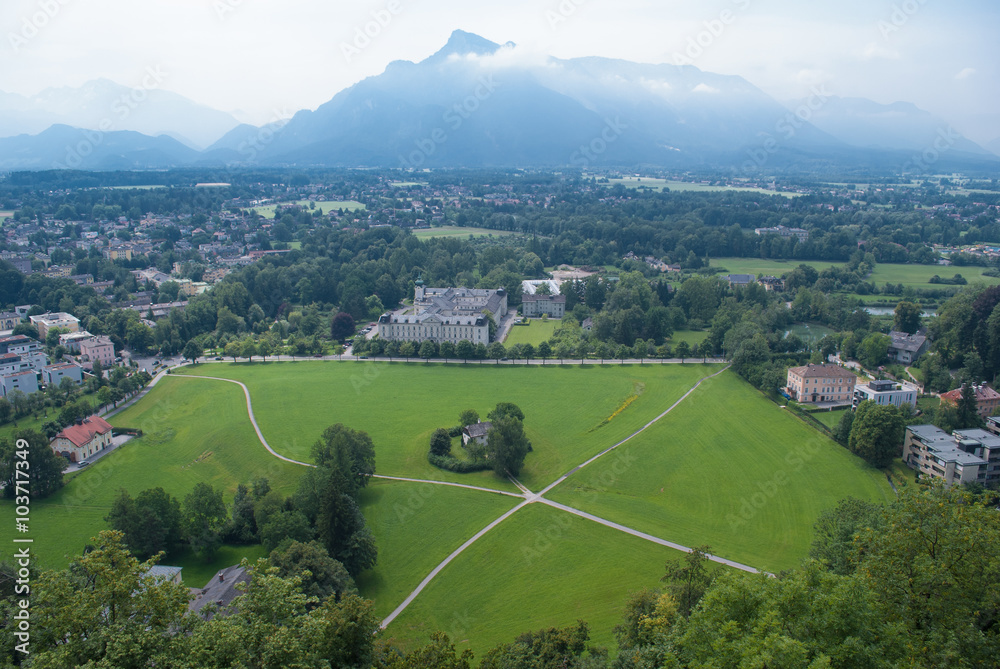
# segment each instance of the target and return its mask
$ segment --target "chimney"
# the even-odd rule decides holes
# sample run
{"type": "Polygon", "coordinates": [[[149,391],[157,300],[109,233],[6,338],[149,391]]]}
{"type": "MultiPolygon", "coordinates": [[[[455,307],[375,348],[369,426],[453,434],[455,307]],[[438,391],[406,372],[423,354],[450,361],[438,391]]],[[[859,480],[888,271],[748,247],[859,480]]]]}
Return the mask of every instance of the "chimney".
{"type": "Polygon", "coordinates": [[[224,581],[224,573],[220,573],[219,575],[219,579],[220,583],[224,581]]]}

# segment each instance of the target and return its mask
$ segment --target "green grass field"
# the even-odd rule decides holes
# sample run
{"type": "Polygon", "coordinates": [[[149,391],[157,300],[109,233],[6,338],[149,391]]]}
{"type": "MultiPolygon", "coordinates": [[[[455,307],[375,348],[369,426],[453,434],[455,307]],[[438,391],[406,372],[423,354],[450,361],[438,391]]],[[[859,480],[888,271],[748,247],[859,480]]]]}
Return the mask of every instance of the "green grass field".
{"type": "Polygon", "coordinates": [[[446,226],[435,227],[413,230],[412,233],[416,238],[423,240],[435,238],[457,238],[501,236],[506,236],[516,234],[509,231],[470,227],[446,226]]]}
{"type": "Polygon", "coordinates": [[[530,344],[537,348],[539,344],[552,338],[556,329],[561,323],[561,321],[552,319],[546,321],[536,318],[531,320],[528,325],[516,325],[512,326],[507,338],[504,342],[505,347],[510,347],[516,344],[530,344]]]}
{"type": "Polygon", "coordinates": [[[378,563],[374,569],[360,575],[358,584],[361,595],[373,600],[379,617],[387,616],[420,582],[438,564],[470,537],[518,503],[516,498],[445,486],[382,480],[374,480],[362,494],[363,511],[378,545],[378,563]]]}
{"type": "Polygon", "coordinates": [[[364,204],[354,201],[321,201],[300,200],[294,203],[284,202],[254,208],[262,217],[274,219],[278,206],[286,206],[290,204],[296,204],[303,207],[309,207],[310,202],[315,202],[315,210],[321,210],[324,215],[328,214],[331,211],[336,211],[342,209],[349,212],[357,211],[367,209],[364,204]]]}
{"type": "Polygon", "coordinates": [[[512,641],[520,632],[554,626],[563,627],[582,619],[590,624],[592,645],[613,646],[612,628],[619,623],[628,593],[647,587],[657,588],[667,561],[680,559],[682,554],[538,503],[525,507],[489,533],[446,568],[387,629],[388,638],[407,648],[425,643],[432,632],[440,630],[448,634],[459,650],[471,648],[480,660],[485,651],[500,643],[512,641]]]}
{"type": "Polygon", "coordinates": [[[702,331],[677,331],[672,334],[667,343],[673,348],[683,341],[687,342],[692,349],[696,347],[710,335],[709,331],[704,330],[702,331]]]}
{"type": "Polygon", "coordinates": [[[677,409],[618,453],[576,473],[548,496],[554,500],[649,533],[687,545],[709,544],[715,554],[771,571],[795,567],[805,555],[812,538],[812,526],[819,514],[846,496],[887,502],[892,493],[883,474],[766,399],[731,371],[705,382],[677,409]]]}
{"type": "MultiPolygon", "coordinates": [[[[517,366],[405,363],[295,362],[291,363],[215,363],[183,368],[177,372],[231,378],[245,382],[249,386],[257,420],[269,444],[281,455],[308,462],[312,445],[327,426],[337,422],[369,432],[376,446],[377,470],[380,474],[466,483],[514,491],[514,485],[490,472],[457,474],[434,468],[426,459],[430,436],[436,428],[455,425],[462,409],[475,408],[483,418],[500,401],[514,402],[525,411],[525,430],[535,449],[525,462],[520,481],[531,490],[538,490],[595,453],[625,437],[660,413],[702,377],[719,368],[711,365],[580,366],[576,365],[517,366]],[[639,397],[605,426],[598,427],[635,393],[639,397]]],[[[191,384],[218,384],[218,382],[192,379],[191,384]]]]}
{"type": "Polygon", "coordinates": [[[931,276],[937,275],[943,278],[950,278],[957,274],[961,274],[969,283],[982,282],[992,285],[1000,284],[1000,278],[984,276],[983,272],[988,268],[972,266],[959,267],[955,266],[894,264],[878,264],[869,279],[881,286],[886,283],[901,284],[905,287],[924,288],[943,288],[948,286],[943,285],[929,284],[931,276]]]}
{"type": "Polygon", "coordinates": [[[768,274],[780,277],[784,273],[790,272],[801,264],[807,265],[821,271],[832,266],[840,266],[844,264],[825,261],[778,260],[770,259],[743,258],[712,258],[709,266],[724,268],[731,274],[752,274],[756,276],[760,274],[768,274]]]}
{"type": "Polygon", "coordinates": [[[11,211],[0,211],[0,219],[3,219],[13,217],[13,216],[15,212],[11,211]]]}
{"type": "MultiPolygon", "coordinates": [[[[192,379],[176,379],[168,376],[160,381],[144,400],[111,419],[112,425],[141,428],[145,434],[102,458],[80,472],[68,475],[66,486],[50,498],[33,500],[31,516],[35,551],[43,568],[61,568],[81,552],[90,539],[108,526],[104,519],[120,489],[128,490],[132,496],[143,490],[159,486],[182,501],[198,482],[205,482],[224,490],[225,501],[230,504],[237,485],[261,476],[269,478],[273,488],[291,493],[303,468],[279,461],[265,451],[248,421],[243,393],[237,385],[210,381],[198,385],[192,379]]],[[[196,579],[231,563],[231,559],[245,550],[254,555],[251,547],[222,554],[194,575],[195,581],[185,572],[185,583],[198,586],[196,579]]],[[[5,516],[11,504],[4,499],[0,504],[5,516]]],[[[0,551],[9,550],[5,544],[0,551]]]]}
{"type": "Polygon", "coordinates": [[[623,185],[630,188],[638,188],[642,187],[661,191],[666,187],[672,192],[739,192],[756,193],[770,195],[779,195],[790,198],[802,196],[797,193],[779,193],[765,189],[753,187],[725,186],[717,186],[706,184],[662,179],[647,177],[627,177],[629,178],[609,179],[611,185],[623,185]]]}
{"type": "Polygon", "coordinates": [[[808,412],[810,416],[811,416],[831,429],[835,428],[846,412],[851,410],[848,408],[842,408],[829,411],[818,411],[808,412]]]}

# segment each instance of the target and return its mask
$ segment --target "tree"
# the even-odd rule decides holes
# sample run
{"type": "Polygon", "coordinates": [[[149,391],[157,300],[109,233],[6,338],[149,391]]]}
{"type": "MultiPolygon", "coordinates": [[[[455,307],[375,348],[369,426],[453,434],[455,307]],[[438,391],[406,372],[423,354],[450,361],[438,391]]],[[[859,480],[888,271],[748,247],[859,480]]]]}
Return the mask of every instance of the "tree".
{"type": "Polygon", "coordinates": [[[507,350],[501,342],[492,342],[488,347],[487,352],[487,356],[492,359],[498,361],[507,357],[507,350]]]}
{"type": "Polygon", "coordinates": [[[271,552],[268,559],[270,565],[277,568],[277,574],[282,577],[297,577],[301,579],[301,589],[304,594],[316,598],[321,603],[332,596],[339,602],[345,596],[358,594],[354,581],[342,564],[330,557],[322,545],[315,541],[305,542],[295,541],[283,549],[276,549],[271,552]]]}
{"type": "Polygon", "coordinates": [[[26,488],[34,499],[48,497],[63,486],[63,471],[67,465],[67,460],[53,451],[45,435],[34,430],[18,429],[13,432],[12,439],[0,439],[0,482],[3,486],[3,495],[7,500],[26,494],[17,490],[26,488]],[[27,462],[31,465],[27,470],[27,479],[23,477],[25,467],[17,465],[20,462],[27,462]],[[22,476],[18,476],[17,471],[22,471],[22,476]]]}
{"type": "Polygon", "coordinates": [[[874,369],[884,364],[888,359],[888,349],[891,343],[890,336],[878,332],[867,335],[862,341],[857,352],[858,359],[865,368],[870,369],[874,369]]]}
{"type": "Polygon", "coordinates": [[[893,458],[900,455],[905,431],[905,422],[897,407],[890,405],[880,405],[871,400],[865,400],[856,407],[848,445],[851,451],[877,468],[887,468],[891,463],[893,458]]]}
{"type": "Polygon", "coordinates": [[[234,362],[237,362],[237,357],[242,354],[242,347],[239,341],[234,340],[225,344],[224,351],[226,356],[231,356],[234,362]]]}
{"type": "Polygon", "coordinates": [[[11,420],[13,413],[13,407],[9,400],[4,397],[0,397],[0,424],[6,423],[11,420]]]}
{"type": "Polygon", "coordinates": [[[188,359],[191,363],[195,362],[197,358],[202,357],[204,353],[202,346],[194,339],[190,339],[185,346],[182,354],[184,358],[188,359]]]}
{"type": "Polygon", "coordinates": [[[353,577],[374,565],[377,559],[377,551],[373,537],[357,504],[348,491],[344,477],[337,472],[324,468],[319,471],[320,476],[326,475],[320,482],[321,490],[319,495],[316,522],[317,535],[331,557],[340,561],[353,577]]]}
{"type": "Polygon", "coordinates": [[[187,636],[178,633],[182,618],[187,612],[189,592],[183,585],[150,577],[147,572],[157,560],[141,562],[128,553],[122,533],[104,530],[92,542],[94,547],[65,570],[42,572],[31,584],[32,624],[31,647],[32,666],[41,667],[98,666],[136,667],[147,666],[178,666],[178,660],[186,655],[187,636]]]}
{"type": "Polygon", "coordinates": [[[377,669],[470,669],[473,658],[473,652],[468,649],[463,650],[462,654],[458,656],[454,645],[450,640],[448,636],[440,632],[433,632],[429,643],[405,655],[394,655],[384,658],[373,666],[377,669]]]}
{"type": "Polygon", "coordinates": [[[241,356],[247,358],[249,362],[252,362],[252,357],[258,353],[256,344],[252,337],[246,335],[240,343],[241,356]]]}
{"type": "Polygon", "coordinates": [[[975,387],[970,383],[965,383],[961,389],[961,395],[957,403],[956,412],[956,424],[954,427],[960,429],[979,427],[982,425],[982,419],[979,415],[975,387]]]}
{"type": "Polygon", "coordinates": [[[468,358],[473,357],[475,353],[474,347],[470,341],[466,340],[460,340],[456,347],[456,353],[457,357],[462,358],[463,362],[467,362],[468,358]]]}
{"type": "Polygon", "coordinates": [[[480,669],[505,669],[528,668],[553,669],[584,666],[584,655],[589,651],[590,656],[595,660],[592,666],[599,666],[606,662],[606,652],[588,648],[589,630],[587,623],[579,620],[575,625],[562,629],[552,628],[520,634],[512,643],[500,645],[487,652],[480,665],[480,669]]]}
{"type": "Polygon", "coordinates": [[[449,341],[445,341],[440,344],[439,349],[439,354],[441,358],[446,359],[451,359],[455,357],[456,353],[456,349],[455,344],[449,341]]]}
{"type": "Polygon", "coordinates": [[[691,349],[690,344],[686,341],[682,341],[677,344],[674,352],[676,356],[680,358],[683,364],[685,359],[691,355],[691,349]]]}
{"type": "Polygon", "coordinates": [[[414,343],[410,341],[407,341],[400,344],[399,355],[407,359],[407,361],[414,356],[416,351],[414,343]]]}
{"type": "Polygon", "coordinates": [[[911,334],[915,334],[919,330],[921,322],[922,310],[920,306],[910,301],[900,301],[897,305],[894,312],[894,330],[911,334]]]}
{"type": "Polygon", "coordinates": [[[544,359],[551,357],[552,353],[551,345],[546,341],[544,341],[539,344],[537,351],[538,356],[543,362],[544,366],[544,359]]]}
{"type": "Polygon", "coordinates": [[[179,501],[167,493],[161,487],[141,491],[134,500],[126,490],[121,490],[113,502],[111,510],[105,520],[112,529],[122,533],[125,544],[133,555],[142,560],[148,559],[161,552],[170,552],[175,549],[181,538],[181,509],[179,501]]]}
{"type": "Polygon", "coordinates": [[[356,329],[354,318],[348,313],[341,311],[334,316],[331,322],[331,337],[336,341],[342,342],[354,335],[356,329]]]}
{"type": "Polygon", "coordinates": [[[523,412],[516,404],[508,402],[501,402],[488,414],[487,419],[493,422],[509,417],[521,421],[525,420],[523,412]]]}
{"type": "Polygon", "coordinates": [[[433,340],[426,340],[419,346],[419,357],[424,358],[426,363],[431,358],[437,356],[437,346],[433,340]]]}
{"type": "Polygon", "coordinates": [[[220,532],[226,523],[228,515],[221,491],[216,491],[208,483],[200,482],[194,488],[192,492],[185,497],[183,505],[183,524],[184,534],[194,552],[202,556],[206,561],[211,559],[221,544],[220,532]]]}
{"type": "Polygon", "coordinates": [[[313,460],[317,466],[330,469],[342,476],[347,486],[347,491],[352,497],[356,496],[359,490],[367,485],[370,477],[375,474],[375,449],[370,437],[365,431],[357,431],[338,423],[327,428],[311,449],[313,460]]]}
{"type": "Polygon", "coordinates": [[[522,421],[513,416],[504,415],[496,420],[491,420],[492,426],[487,435],[486,451],[495,473],[500,476],[518,476],[523,466],[524,460],[531,447],[530,443],[524,433],[522,421]]]}
{"type": "Polygon", "coordinates": [[[847,498],[840,501],[835,508],[822,512],[814,525],[814,539],[808,556],[823,563],[831,572],[841,575],[853,574],[857,566],[855,541],[865,528],[879,528],[882,523],[881,507],[871,502],[854,498],[847,498]]]}
{"type": "Polygon", "coordinates": [[[283,509],[266,516],[266,521],[260,526],[259,533],[261,544],[267,549],[272,550],[289,541],[306,542],[311,541],[316,534],[307,517],[301,511],[283,509]]]}
{"type": "Polygon", "coordinates": [[[477,423],[480,421],[480,417],[478,413],[475,409],[468,409],[461,412],[459,419],[459,424],[463,427],[477,423]]]}
{"type": "Polygon", "coordinates": [[[430,452],[435,455],[449,455],[451,451],[451,438],[447,429],[443,428],[438,428],[432,435],[430,442],[430,452]]]}
{"type": "Polygon", "coordinates": [[[265,337],[260,340],[257,346],[257,352],[262,357],[265,362],[268,355],[272,355],[274,351],[274,347],[269,339],[265,337]]]}
{"type": "Polygon", "coordinates": [[[666,573],[660,580],[667,583],[667,589],[677,602],[679,613],[685,617],[689,616],[712,583],[714,575],[707,570],[708,560],[707,556],[711,550],[709,546],[701,546],[693,549],[680,560],[666,563],[665,569],[666,573]]]}

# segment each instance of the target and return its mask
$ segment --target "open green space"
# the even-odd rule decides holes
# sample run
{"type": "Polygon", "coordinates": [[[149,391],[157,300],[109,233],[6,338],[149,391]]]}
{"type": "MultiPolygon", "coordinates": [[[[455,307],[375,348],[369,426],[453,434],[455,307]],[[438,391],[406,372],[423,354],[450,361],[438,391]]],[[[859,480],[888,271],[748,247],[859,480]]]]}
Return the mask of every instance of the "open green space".
{"type": "Polygon", "coordinates": [[[518,498],[447,486],[383,480],[373,480],[362,494],[363,511],[378,545],[378,562],[375,568],[360,574],[357,584],[362,595],[374,601],[377,614],[384,619],[446,557],[484,527],[518,503],[518,498]]]}
{"type": "Polygon", "coordinates": [[[295,204],[308,209],[311,203],[315,204],[315,210],[319,210],[325,215],[332,211],[337,211],[342,209],[349,212],[357,211],[366,209],[365,205],[359,202],[353,201],[320,201],[301,200],[294,202],[282,202],[253,208],[258,214],[265,218],[275,218],[277,207],[295,204]]]}
{"type": "Polygon", "coordinates": [[[674,348],[683,341],[688,343],[693,349],[699,345],[711,334],[707,330],[691,331],[685,331],[675,331],[668,340],[668,344],[674,348]]]}
{"type": "Polygon", "coordinates": [[[724,268],[731,274],[751,274],[755,276],[761,274],[779,276],[785,273],[790,272],[801,264],[807,265],[821,271],[832,266],[841,266],[845,263],[838,263],[827,261],[810,261],[771,259],[747,258],[711,258],[710,267],[724,268]]]}
{"type": "Polygon", "coordinates": [[[628,178],[608,179],[611,185],[623,185],[630,188],[647,188],[661,191],[666,188],[673,192],[723,192],[727,191],[757,193],[769,195],[779,195],[790,198],[802,196],[797,193],[778,192],[756,187],[724,186],[647,177],[626,177],[628,178]]]}
{"type": "MultiPolygon", "coordinates": [[[[67,485],[49,498],[32,500],[31,525],[34,551],[42,568],[61,568],[80,553],[92,537],[108,526],[104,519],[120,489],[124,489],[133,495],[148,488],[159,487],[181,500],[201,481],[224,490],[224,498],[230,505],[237,485],[263,476],[269,479],[273,488],[288,493],[293,491],[304,468],[277,460],[262,447],[249,421],[243,391],[235,384],[168,377],[162,379],[143,400],[109,420],[113,425],[143,429],[144,434],[101,458],[82,471],[66,476],[67,485]]],[[[240,554],[255,555],[255,547],[243,547],[221,555],[192,575],[195,579],[228,565],[240,554]]],[[[9,501],[0,501],[0,510],[11,511],[9,501]]]]}
{"type": "Polygon", "coordinates": [[[552,319],[546,320],[536,319],[532,319],[528,325],[516,325],[512,326],[507,338],[504,342],[505,347],[510,347],[516,344],[530,344],[537,348],[539,344],[552,338],[556,329],[561,323],[561,321],[552,319]]]}
{"type": "Polygon", "coordinates": [[[806,554],[812,538],[812,526],[819,514],[847,496],[886,502],[893,495],[884,475],[770,401],[730,371],[704,383],[667,417],[613,454],[576,473],[548,495],[552,499],[660,537],[689,546],[709,544],[715,554],[772,572],[796,566],[806,554]]]}
{"type": "Polygon", "coordinates": [[[460,651],[470,647],[479,659],[492,646],[511,641],[522,632],[555,626],[564,627],[582,619],[590,624],[592,645],[613,646],[612,628],[619,623],[629,593],[646,587],[657,588],[666,562],[680,559],[683,554],[541,504],[532,504],[518,511],[468,549],[440,573],[387,630],[386,635],[405,649],[425,643],[432,632],[440,630],[447,633],[460,651]]]}
{"type": "Polygon", "coordinates": [[[0,219],[3,219],[13,217],[13,216],[15,212],[11,211],[0,211],[0,219]]]}
{"type": "Polygon", "coordinates": [[[470,227],[448,226],[416,229],[412,231],[413,236],[421,240],[436,238],[460,238],[477,237],[506,236],[516,234],[509,231],[470,227]]]}
{"type": "Polygon", "coordinates": [[[837,331],[821,324],[815,323],[798,323],[791,327],[790,332],[796,335],[805,342],[814,344],[820,341],[823,337],[836,335],[837,331]]]}
{"type": "MultiPolygon", "coordinates": [[[[193,374],[236,379],[248,384],[258,424],[271,447],[287,457],[309,462],[311,446],[326,427],[337,422],[369,433],[375,443],[378,474],[456,482],[515,491],[514,485],[490,472],[458,474],[435,468],[426,459],[431,434],[436,428],[456,425],[461,410],[475,408],[483,418],[500,401],[514,402],[525,411],[525,431],[533,446],[519,479],[528,488],[536,491],[596,453],[621,440],[666,409],[701,378],[720,368],[712,365],[513,365],[376,362],[305,361],[261,363],[214,363],[181,368],[176,374],[193,374]],[[635,394],[625,410],[604,423],[635,394]]],[[[191,379],[189,383],[218,385],[213,381],[191,379]]]]}
{"type": "Polygon", "coordinates": [[[846,407],[832,410],[826,410],[807,412],[814,418],[831,429],[835,428],[845,414],[852,409],[846,407]]]}
{"type": "Polygon", "coordinates": [[[942,284],[929,284],[930,279],[935,275],[945,278],[950,278],[959,273],[970,283],[983,282],[993,285],[1000,284],[1000,278],[984,276],[985,267],[967,266],[915,265],[911,264],[878,264],[869,278],[881,287],[884,283],[901,284],[905,287],[924,288],[945,288],[949,286],[942,284]]]}

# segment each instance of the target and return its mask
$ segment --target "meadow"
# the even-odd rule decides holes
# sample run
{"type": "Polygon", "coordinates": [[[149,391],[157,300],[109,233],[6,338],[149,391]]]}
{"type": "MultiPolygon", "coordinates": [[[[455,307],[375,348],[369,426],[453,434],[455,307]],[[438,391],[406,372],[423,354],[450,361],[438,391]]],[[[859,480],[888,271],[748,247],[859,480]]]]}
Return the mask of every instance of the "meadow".
{"type": "Polygon", "coordinates": [[[504,342],[505,347],[510,347],[516,344],[530,344],[537,349],[538,345],[552,338],[556,328],[562,323],[558,320],[550,319],[545,321],[537,318],[531,320],[528,325],[516,325],[512,326],[507,338],[504,342]]]}
{"type": "MultiPolygon", "coordinates": [[[[880,287],[888,283],[901,284],[905,287],[920,288],[944,288],[948,286],[928,283],[935,274],[945,279],[960,273],[970,283],[982,281],[991,285],[1000,284],[1000,278],[984,276],[985,267],[968,266],[962,267],[952,266],[905,264],[878,264],[868,279],[880,287]]],[[[742,258],[712,258],[709,266],[725,268],[730,274],[769,274],[780,277],[784,273],[790,272],[802,263],[821,271],[832,266],[843,266],[844,263],[824,261],[812,261],[742,258]]],[[[874,295],[869,297],[874,301],[899,299],[892,296],[874,295]]]]}
{"type": "Polygon", "coordinates": [[[645,188],[661,191],[668,188],[671,192],[737,192],[756,193],[768,195],[779,195],[789,198],[798,197],[802,195],[797,193],[778,192],[756,187],[720,186],[699,183],[678,181],[647,177],[629,177],[608,180],[613,185],[623,185],[629,188],[645,188]]]}
{"type": "MultiPolygon", "coordinates": [[[[31,518],[42,567],[62,567],[100,529],[118,488],[136,492],[159,485],[181,499],[200,480],[224,489],[228,503],[237,484],[264,475],[278,491],[291,492],[304,468],[274,459],[261,445],[250,424],[241,388],[211,377],[236,379],[248,384],[256,418],[271,447],[289,457],[309,462],[310,448],[324,428],[337,422],[369,432],[375,444],[378,475],[456,482],[512,492],[518,488],[490,472],[462,475],[438,470],[425,461],[429,438],[435,427],[453,425],[464,408],[476,408],[483,417],[498,401],[512,401],[524,409],[526,433],[534,446],[519,480],[536,492],[570,471],[574,472],[546,497],[687,547],[710,544],[715,554],[771,571],[794,566],[806,555],[816,515],[847,495],[882,501],[892,495],[884,476],[773,403],[729,371],[707,380],[675,409],[616,450],[580,470],[580,463],[637,432],[682,397],[700,379],[721,370],[721,365],[567,365],[526,366],[310,361],[302,362],[213,363],[184,367],[162,379],[147,397],[112,420],[117,425],[143,428],[146,434],[73,476],[51,500],[36,500],[31,518]]],[[[448,565],[387,629],[387,636],[407,649],[424,642],[432,631],[446,631],[460,649],[471,648],[478,654],[527,630],[589,621],[594,644],[610,646],[629,591],[658,586],[666,561],[680,559],[681,553],[538,503],[525,505],[448,565]]],[[[357,580],[361,595],[373,599],[378,616],[390,614],[430,571],[470,537],[519,503],[518,497],[426,483],[376,479],[362,492],[362,507],[379,547],[379,564],[357,580]]],[[[198,588],[220,567],[264,555],[260,546],[225,547],[211,564],[182,553],[166,561],[184,567],[185,583],[198,588]]]]}
{"type": "Polygon", "coordinates": [[[466,239],[470,237],[477,237],[508,236],[516,233],[509,231],[470,227],[448,226],[438,226],[440,227],[424,228],[412,230],[413,236],[421,240],[436,238],[461,238],[466,239]]]}
{"type": "MultiPolygon", "coordinates": [[[[327,426],[337,422],[368,432],[376,445],[378,474],[465,483],[516,492],[514,485],[490,472],[458,474],[434,468],[426,459],[431,434],[436,428],[456,425],[461,410],[475,408],[483,419],[498,402],[509,400],[525,411],[525,431],[534,448],[519,479],[528,488],[537,491],[601,449],[628,436],[673,403],[700,378],[721,368],[713,365],[558,365],[532,366],[518,365],[358,362],[347,363],[329,362],[215,363],[181,368],[177,373],[231,378],[248,384],[257,421],[269,445],[284,456],[309,462],[311,446],[327,426]],[[604,421],[635,394],[627,410],[608,423],[604,421]]],[[[192,379],[191,384],[214,384],[218,382],[192,379]]]]}
{"type": "Polygon", "coordinates": [[[548,495],[550,499],[687,546],[710,545],[714,554],[774,572],[796,566],[808,550],[816,517],[840,499],[848,496],[887,502],[892,494],[884,475],[773,403],[731,372],[706,381],[668,416],[621,449],[620,453],[574,473],[565,483],[548,495]]]}
{"type": "MultiPolygon", "coordinates": [[[[262,447],[247,417],[244,395],[236,384],[210,383],[195,386],[191,380],[178,380],[167,376],[143,400],[109,420],[113,425],[143,429],[144,437],[134,439],[80,471],[66,476],[66,485],[50,498],[33,500],[31,513],[35,553],[42,568],[64,568],[98,532],[108,527],[104,520],[121,488],[134,495],[143,490],[159,486],[181,500],[201,481],[223,489],[226,502],[230,504],[237,485],[265,475],[275,489],[291,493],[303,468],[276,460],[262,447]]],[[[184,575],[186,584],[199,588],[217,569],[239,561],[240,556],[256,557],[260,549],[245,547],[222,553],[209,564],[197,564],[189,558],[188,567],[200,567],[184,575]]],[[[0,506],[6,512],[10,503],[4,499],[0,506]]]]}
{"type": "Polygon", "coordinates": [[[366,209],[365,205],[359,202],[353,201],[320,201],[300,200],[293,203],[283,202],[252,208],[264,218],[275,218],[277,208],[280,206],[285,206],[293,204],[308,208],[312,201],[315,205],[315,209],[320,211],[325,215],[332,211],[336,211],[342,209],[348,212],[360,211],[366,209]]]}

